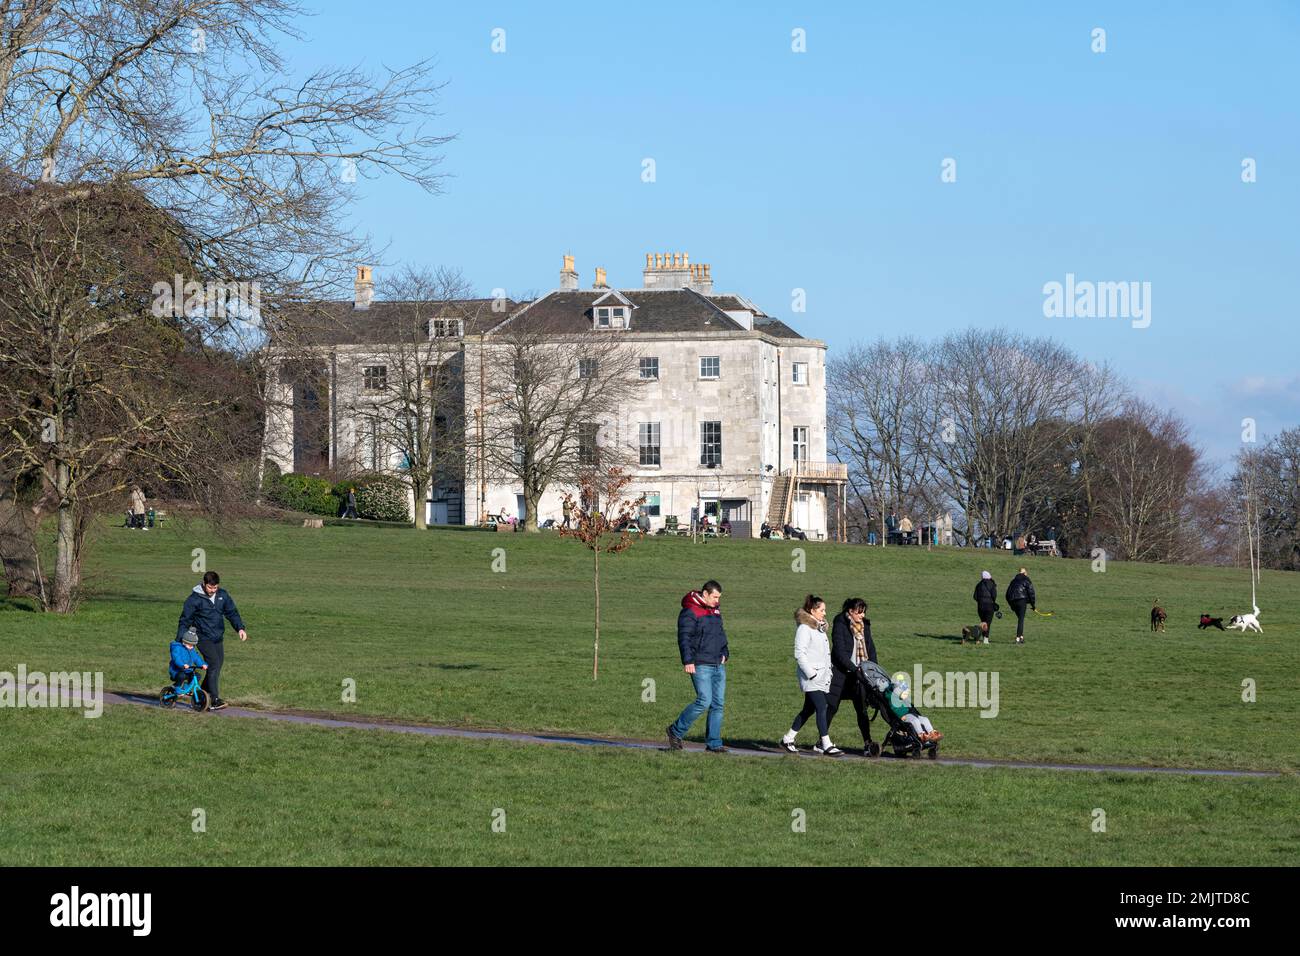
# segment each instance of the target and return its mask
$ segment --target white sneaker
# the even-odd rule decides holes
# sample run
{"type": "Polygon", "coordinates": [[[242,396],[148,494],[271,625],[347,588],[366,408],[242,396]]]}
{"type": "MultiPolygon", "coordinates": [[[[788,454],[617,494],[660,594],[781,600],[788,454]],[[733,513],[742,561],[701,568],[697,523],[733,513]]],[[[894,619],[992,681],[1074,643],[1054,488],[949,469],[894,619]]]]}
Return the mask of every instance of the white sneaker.
{"type": "Polygon", "coordinates": [[[982,643],[986,645],[989,644],[989,639],[986,637],[984,637],[982,643]]]}
{"type": "Polygon", "coordinates": [[[842,755],[843,751],[836,747],[833,743],[824,748],[820,743],[813,746],[813,753],[830,756],[837,756],[842,755]]]}

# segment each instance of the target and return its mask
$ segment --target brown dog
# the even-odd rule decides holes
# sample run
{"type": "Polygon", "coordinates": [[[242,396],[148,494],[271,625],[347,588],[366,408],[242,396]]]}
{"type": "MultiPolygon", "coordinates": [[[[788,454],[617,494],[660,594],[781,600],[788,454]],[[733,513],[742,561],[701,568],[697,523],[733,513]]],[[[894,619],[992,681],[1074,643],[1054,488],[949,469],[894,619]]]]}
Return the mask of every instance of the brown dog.
{"type": "Polygon", "coordinates": [[[1167,616],[1165,609],[1159,605],[1158,600],[1152,607],[1150,618],[1152,631],[1165,632],[1165,623],[1167,616]]]}

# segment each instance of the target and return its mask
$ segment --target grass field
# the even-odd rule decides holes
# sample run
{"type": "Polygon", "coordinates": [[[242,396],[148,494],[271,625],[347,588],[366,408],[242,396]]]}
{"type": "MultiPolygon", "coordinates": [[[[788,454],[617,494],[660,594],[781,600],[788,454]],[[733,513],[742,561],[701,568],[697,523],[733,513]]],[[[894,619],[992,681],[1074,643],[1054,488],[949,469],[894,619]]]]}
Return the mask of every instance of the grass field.
{"type": "MultiPolygon", "coordinates": [[[[240,605],[252,640],[228,642],[222,694],[236,704],[482,727],[657,738],[691,695],[677,659],[674,626],[680,595],[711,575],[724,582],[723,610],[732,650],[724,737],[769,742],[783,731],[800,702],[791,657],[793,607],[811,589],[836,606],[848,595],[867,597],[881,663],[888,669],[998,672],[998,715],[984,720],[974,708],[927,709],[952,756],[1285,771],[1275,780],[1203,779],[613,752],[314,729],[111,706],[98,721],[69,712],[0,710],[0,845],[15,848],[14,862],[179,862],[193,806],[210,814],[204,852],[217,862],[534,863],[691,862],[707,821],[713,863],[841,863],[846,829],[862,862],[883,861],[901,836],[919,863],[1295,863],[1300,849],[1300,659],[1294,645],[1300,606],[1294,575],[1266,574],[1261,587],[1262,636],[1196,630],[1200,611],[1231,614],[1249,602],[1247,571],[1111,563],[1099,574],[1085,561],[1036,559],[1030,567],[1047,619],[1031,617],[1026,646],[1013,646],[1014,620],[995,622],[991,646],[959,646],[955,637],[974,616],[970,593],[986,565],[1004,590],[1019,560],[993,552],[886,550],[807,543],[805,572],[792,571],[791,543],[648,540],[603,563],[601,680],[592,683],[590,554],[554,537],[352,527],[311,530],[269,522],[225,542],[198,525],[137,533],[101,528],[88,561],[92,594],[78,615],[58,620],[0,601],[0,670],[102,670],[113,691],[157,692],[181,603],[194,581],[192,549],[201,547],[240,605]],[[1146,615],[1155,597],[1170,611],[1168,634],[1151,635],[1146,615]],[[807,833],[791,833],[792,809],[808,811],[807,833]],[[506,809],[508,833],[491,833],[490,813],[506,809]],[[1107,811],[1107,833],[1091,832],[1093,809],[1107,811]],[[355,679],[357,703],[342,703],[341,687],[355,679]],[[505,573],[493,572],[494,548],[505,548],[505,573]],[[1256,703],[1241,700],[1244,680],[1255,682],[1256,703]]],[[[832,732],[841,744],[856,743],[852,714],[845,711],[832,732]]]]}

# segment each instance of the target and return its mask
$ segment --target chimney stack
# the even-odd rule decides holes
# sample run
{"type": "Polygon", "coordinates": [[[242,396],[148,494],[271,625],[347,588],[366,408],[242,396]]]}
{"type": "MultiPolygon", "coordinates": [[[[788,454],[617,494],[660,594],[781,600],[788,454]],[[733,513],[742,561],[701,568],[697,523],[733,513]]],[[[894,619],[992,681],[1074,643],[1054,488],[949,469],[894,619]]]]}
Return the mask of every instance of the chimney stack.
{"type": "Polygon", "coordinates": [[[356,277],[354,281],[354,310],[368,310],[373,298],[374,284],[372,278],[372,267],[360,265],[356,267],[356,277]]]}
{"type": "Polygon", "coordinates": [[[596,267],[595,272],[595,280],[593,284],[593,289],[607,289],[606,270],[602,267],[596,267]]]}
{"type": "Polygon", "coordinates": [[[563,290],[577,290],[579,283],[579,278],[575,266],[575,257],[571,254],[565,254],[563,257],[563,266],[560,276],[560,288],[563,290]]]}
{"type": "Polygon", "coordinates": [[[712,293],[712,282],[708,264],[699,263],[691,264],[689,253],[665,252],[667,253],[647,253],[645,269],[643,273],[643,288],[677,289],[688,288],[707,295],[712,293]]]}

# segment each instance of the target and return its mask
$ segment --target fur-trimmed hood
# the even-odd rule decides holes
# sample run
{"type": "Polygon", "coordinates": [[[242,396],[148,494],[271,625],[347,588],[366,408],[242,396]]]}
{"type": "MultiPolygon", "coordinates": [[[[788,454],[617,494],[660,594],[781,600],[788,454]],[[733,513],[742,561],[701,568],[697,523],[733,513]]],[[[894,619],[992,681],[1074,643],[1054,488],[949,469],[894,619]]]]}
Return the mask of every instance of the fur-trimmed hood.
{"type": "Polygon", "coordinates": [[[812,615],[801,607],[795,610],[794,618],[796,623],[824,632],[826,631],[827,625],[825,621],[818,622],[812,615]]]}

